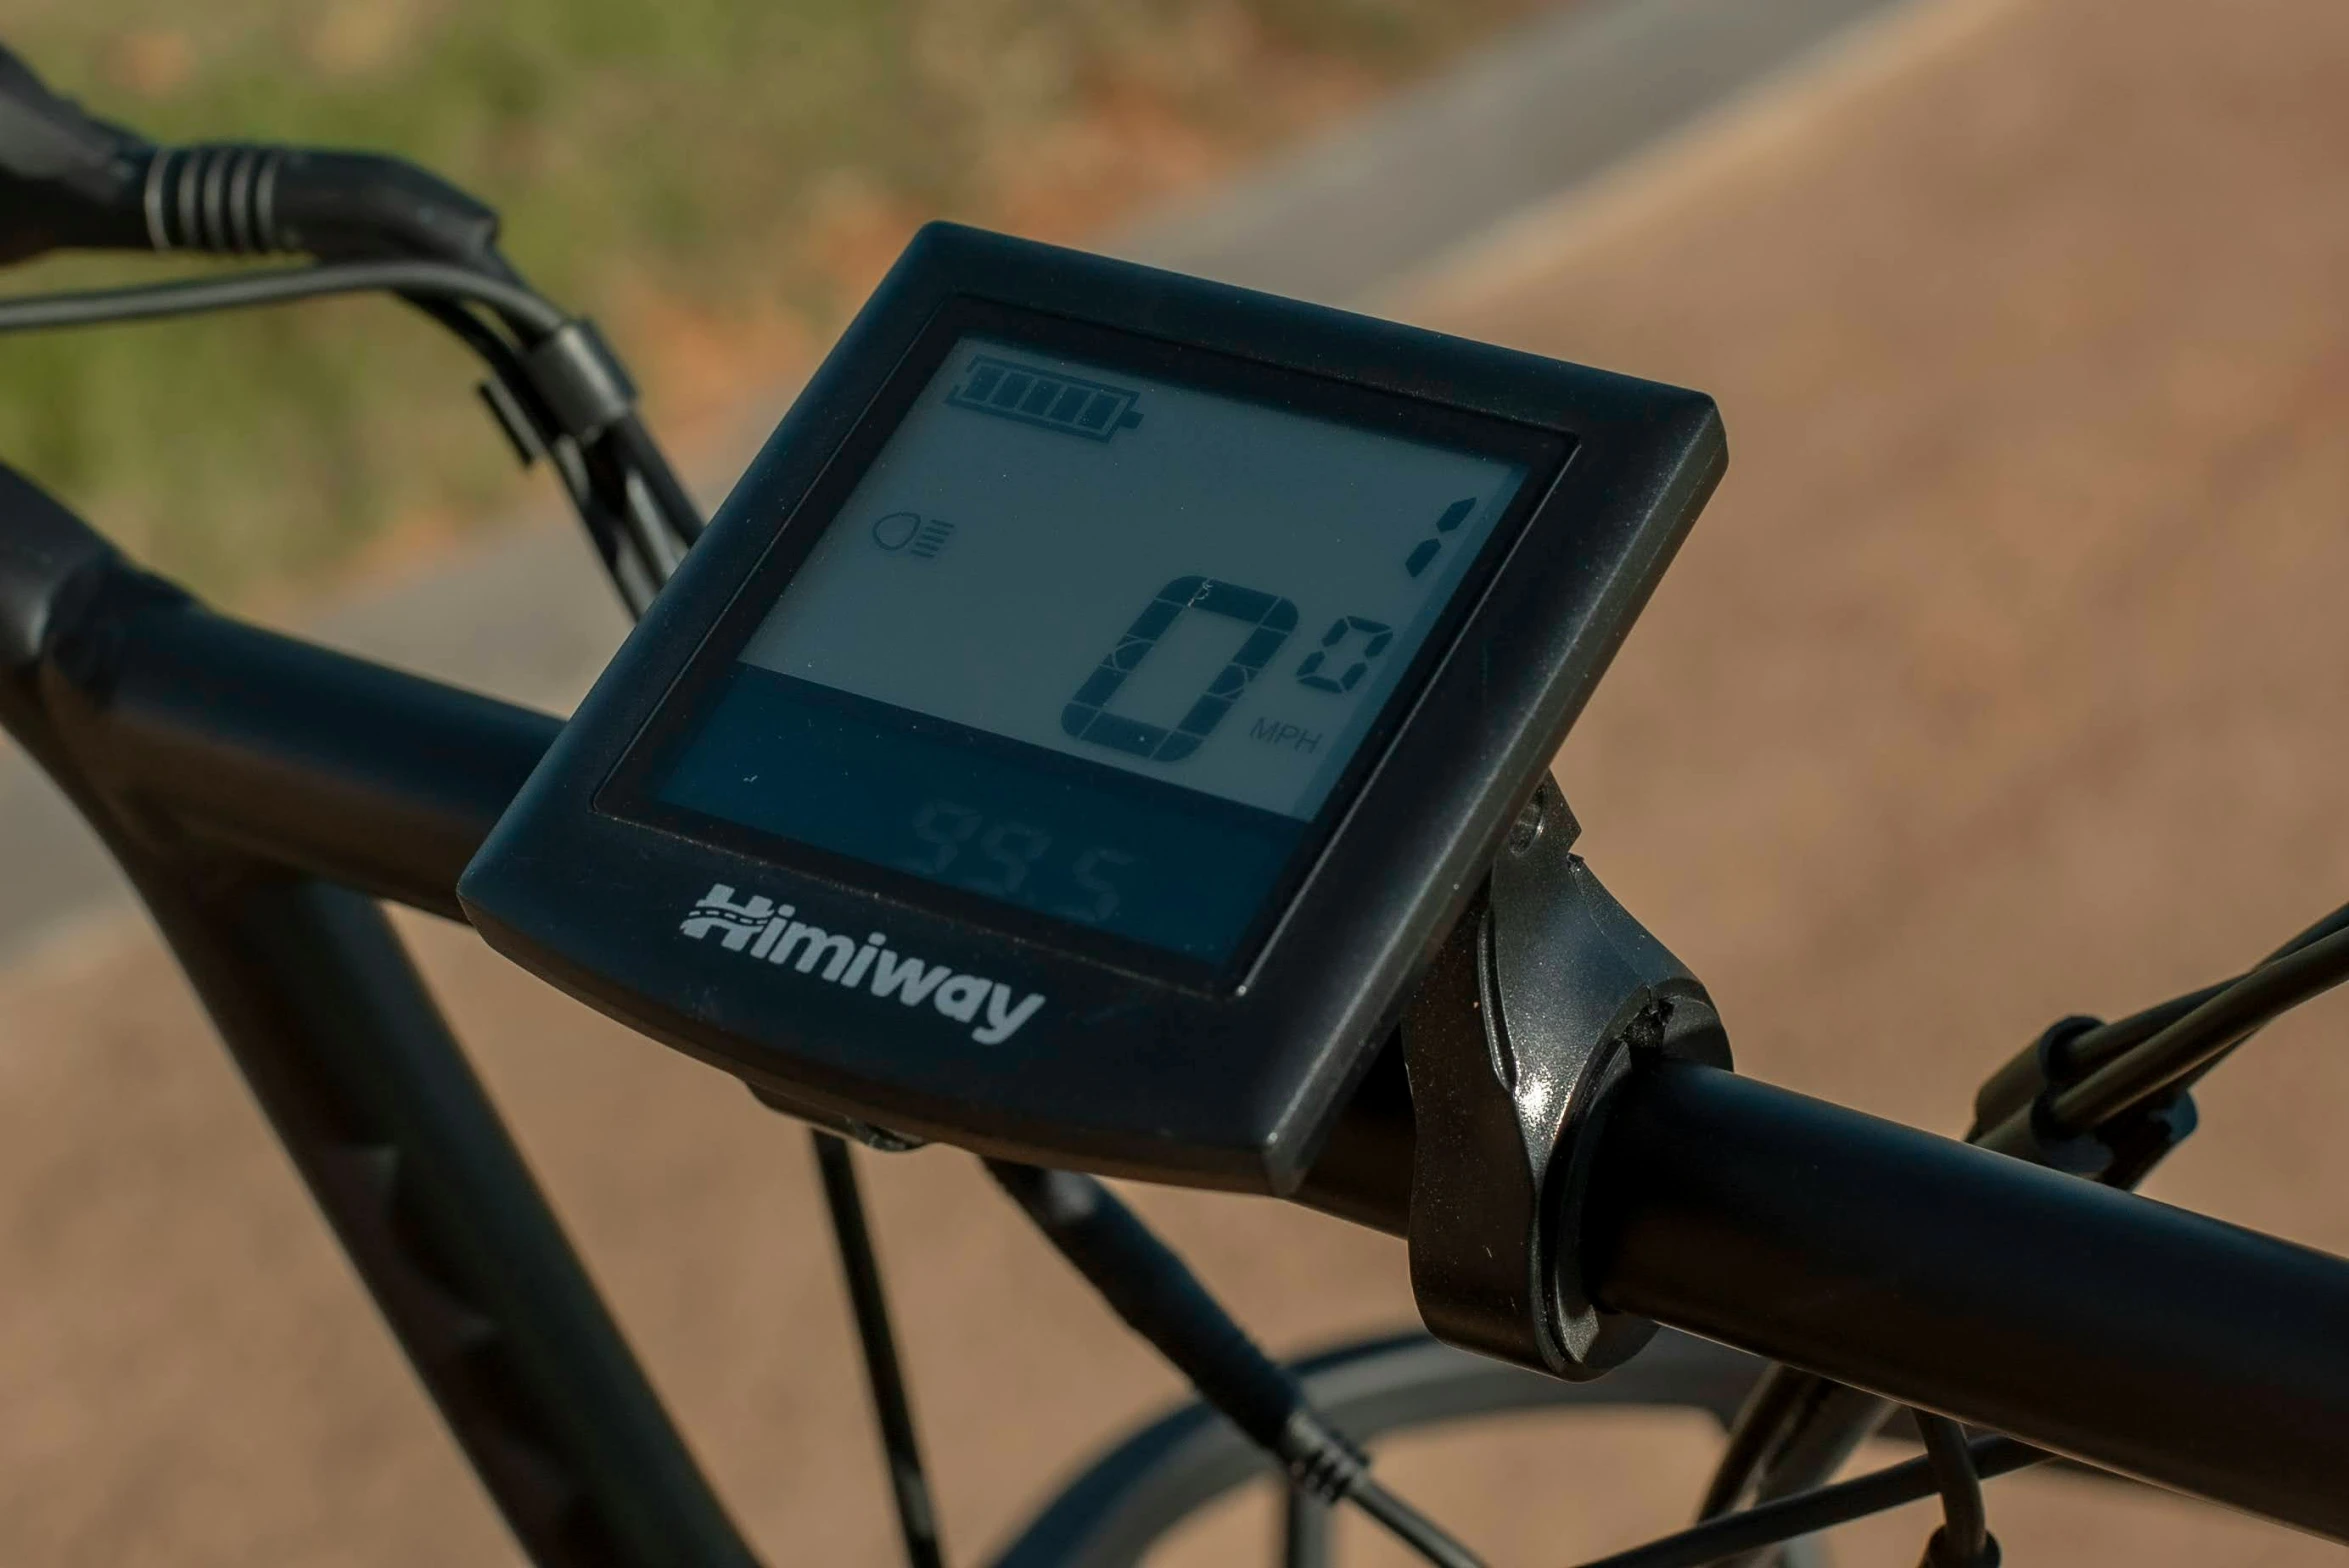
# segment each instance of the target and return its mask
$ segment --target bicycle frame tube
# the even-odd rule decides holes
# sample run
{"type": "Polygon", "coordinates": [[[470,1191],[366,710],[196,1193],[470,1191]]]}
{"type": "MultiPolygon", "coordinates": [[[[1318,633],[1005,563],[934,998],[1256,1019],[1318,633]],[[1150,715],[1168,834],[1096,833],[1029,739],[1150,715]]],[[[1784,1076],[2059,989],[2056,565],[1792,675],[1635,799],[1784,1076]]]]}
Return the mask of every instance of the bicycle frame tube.
{"type": "Polygon", "coordinates": [[[130,572],[66,514],[0,469],[0,719],[75,800],[132,879],[369,1292],[521,1545],[544,1568],[682,1568],[753,1561],[648,1385],[380,908],[313,871],[437,912],[454,913],[454,875],[556,728],[556,722],[233,624],[130,572]]]}

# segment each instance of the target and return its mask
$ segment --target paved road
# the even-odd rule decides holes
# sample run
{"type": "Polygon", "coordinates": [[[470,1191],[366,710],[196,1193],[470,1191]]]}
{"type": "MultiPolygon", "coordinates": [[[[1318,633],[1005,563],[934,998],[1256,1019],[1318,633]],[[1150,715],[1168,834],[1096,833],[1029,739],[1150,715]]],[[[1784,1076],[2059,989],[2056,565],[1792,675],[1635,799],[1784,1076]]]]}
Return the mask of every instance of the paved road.
{"type": "MultiPolygon", "coordinates": [[[[1138,259],[1302,297],[1346,303],[1363,297],[1532,204],[1554,197],[1788,69],[1856,19],[1887,8],[1880,0],[1591,0],[1536,23],[1442,78],[1235,186],[1213,192],[1108,239],[1108,248],[1138,259]]],[[[567,711],[625,633],[625,620],[576,535],[550,516],[413,580],[374,591],[293,628],[356,652],[532,705],[567,711]]],[[[47,783],[0,742],[0,964],[62,921],[128,900],[114,869],[47,783]]],[[[740,459],[777,420],[795,388],[781,388],[743,418],[740,459]]],[[[721,494],[739,462],[702,477],[704,494],[721,494]]]]}
{"type": "MultiPolygon", "coordinates": [[[[2064,0],[1932,0],[1871,47],[1734,116],[1580,205],[1546,213],[1389,300],[1435,325],[1708,387],[1724,401],[1733,473],[1571,742],[1562,768],[1599,870],[1714,986],[1748,1071],[1933,1127],[1953,1127],[1981,1071],[2061,1012],[2119,1009],[2222,973],[2340,899],[2349,879],[2341,582],[2349,579],[2349,212],[2333,199],[2349,139],[2349,15],[2333,0],[2139,0],[2125,15],[2064,0]]],[[[0,1259],[0,1560],[49,1564],[498,1562],[507,1549],[163,960],[127,925],[0,978],[0,1259]]],[[[845,1321],[800,1141],[718,1077],[565,1004],[447,926],[415,922],[422,949],[551,1190],[732,1504],[774,1562],[887,1563],[892,1549],[845,1321]]],[[[950,1538],[964,1559],[1004,1534],[1074,1454],[1167,1397],[1171,1382],[1013,1221],[958,1155],[867,1161],[950,1538]]],[[[1381,1464],[1502,1563],[1571,1562],[1679,1519],[1709,1453],[1703,1432],[1665,1416],[1576,1428],[1537,1418],[1479,1438],[1400,1447],[1381,1464]]],[[[2349,1090],[2337,1002],[2276,1030],[2204,1091],[2205,1131],[2157,1180],[2169,1199],[2349,1252],[2349,1156],[2336,1131],[2349,1090]]],[[[1346,1227],[1248,1200],[1150,1192],[1141,1201],[1272,1344],[1287,1348],[1408,1317],[1399,1249],[1346,1227]]],[[[1991,1494],[2012,1562],[2338,1564],[2338,1549],[2165,1498],[2017,1476],[1991,1494]]],[[[1211,1521],[1173,1560],[1228,1563],[1261,1544],[1266,1515],[1252,1504],[1211,1521]]],[[[1853,1532],[1845,1562],[1913,1561],[1930,1522],[1915,1511],[1853,1532]]]]}

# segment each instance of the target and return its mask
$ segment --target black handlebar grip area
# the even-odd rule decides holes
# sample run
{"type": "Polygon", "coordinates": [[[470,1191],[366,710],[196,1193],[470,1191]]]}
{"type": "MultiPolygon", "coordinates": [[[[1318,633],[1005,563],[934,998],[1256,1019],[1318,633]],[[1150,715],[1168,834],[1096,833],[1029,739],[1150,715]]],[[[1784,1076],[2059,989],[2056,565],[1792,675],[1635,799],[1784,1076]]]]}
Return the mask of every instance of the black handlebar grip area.
{"type": "Polygon", "coordinates": [[[1658,1065],[1623,1084],[1599,1131],[1585,1242],[1597,1300],[1902,1401],[1945,1413],[2091,1463],[2349,1541],[2349,1261],[1717,1070],[1677,1063],[1658,1065]]]}
{"type": "Polygon", "coordinates": [[[25,62],[0,45],[0,264],[59,249],[186,250],[215,254],[305,253],[324,259],[417,257],[476,267],[503,278],[512,275],[495,249],[499,218],[493,209],[434,173],[396,157],[362,151],[225,143],[157,147],[133,131],[89,115],[79,104],[52,91],[25,62]]]}
{"type": "Polygon", "coordinates": [[[117,248],[144,246],[144,235],[135,198],[146,146],[135,134],[89,115],[76,103],[53,92],[21,59],[0,45],[0,265],[66,247],[117,248]]]}
{"type": "Polygon", "coordinates": [[[157,250],[192,250],[216,254],[306,253],[329,261],[408,256],[507,273],[494,248],[500,220],[493,209],[437,175],[399,158],[361,151],[227,143],[203,143],[155,148],[141,182],[142,242],[157,250]]]}

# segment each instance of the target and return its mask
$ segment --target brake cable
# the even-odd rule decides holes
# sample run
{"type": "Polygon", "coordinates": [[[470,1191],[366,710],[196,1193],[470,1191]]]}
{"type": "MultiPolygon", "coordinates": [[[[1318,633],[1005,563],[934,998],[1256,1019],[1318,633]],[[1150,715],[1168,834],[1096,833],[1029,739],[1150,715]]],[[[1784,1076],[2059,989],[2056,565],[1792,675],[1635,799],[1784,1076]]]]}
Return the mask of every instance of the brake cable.
{"type": "Polygon", "coordinates": [[[2092,1129],[2123,1117],[2192,1082],[2278,1015],[2349,979],[2349,929],[2338,929],[2244,975],[2136,1047],[2116,1057],[2075,1084],[2056,1090],[2048,1103],[2049,1116],[2060,1129],[2092,1129]]]}
{"type": "Polygon", "coordinates": [[[490,306],[519,329],[540,337],[553,334],[568,320],[559,309],[527,287],[488,276],[468,267],[441,261],[394,259],[316,263],[116,288],[48,293],[0,299],[0,333],[148,320],[255,307],[351,293],[389,292],[452,300],[471,300],[490,306]]]}
{"type": "Polygon", "coordinates": [[[1184,1374],[1206,1400],[1287,1473],[1292,1486],[1326,1504],[1353,1503],[1417,1554],[1442,1568],[1482,1568],[1476,1555],[1370,1474],[1369,1459],[1313,1405],[1299,1377],[1267,1356],[1181,1259],[1099,1181],[1088,1175],[989,1160],[986,1168],[1057,1250],[1092,1284],[1114,1312],[1184,1374]]]}
{"type": "MultiPolygon", "coordinates": [[[[1735,1561],[1800,1538],[1934,1495],[1938,1488],[1931,1459],[1922,1456],[1834,1485],[1820,1487],[1703,1521],[1669,1536],[1577,1566],[1581,1568],[1700,1568],[1735,1561]]],[[[1965,1444],[1969,1464],[1977,1479],[1989,1479],[2044,1462],[2053,1457],[2044,1451],[2006,1436],[1982,1436],[1965,1444]]]]}
{"type": "Polygon", "coordinates": [[[1923,1568],[1998,1568],[2001,1551],[1988,1529],[1978,1470],[1962,1426],[1947,1417],[1918,1410],[1915,1415],[1929,1468],[1944,1505],[1945,1523],[1929,1540],[1923,1568]]]}
{"type": "Polygon", "coordinates": [[[484,398],[525,466],[546,454],[632,616],[641,614],[702,527],[693,505],[634,410],[634,388],[591,322],[567,315],[500,267],[504,277],[447,261],[390,259],[330,262],[165,283],[0,299],[0,334],[119,322],[148,321],[364,292],[392,292],[416,306],[465,342],[491,368],[484,398]],[[471,312],[472,305],[488,307],[518,341],[509,342],[471,312]]]}

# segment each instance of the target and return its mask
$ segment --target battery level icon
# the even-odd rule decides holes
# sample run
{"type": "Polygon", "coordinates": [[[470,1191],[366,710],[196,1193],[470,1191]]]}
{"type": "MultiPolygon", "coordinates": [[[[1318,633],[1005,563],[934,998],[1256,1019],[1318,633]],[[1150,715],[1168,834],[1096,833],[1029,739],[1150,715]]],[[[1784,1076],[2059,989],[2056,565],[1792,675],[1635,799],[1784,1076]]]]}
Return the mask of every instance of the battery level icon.
{"type": "Polygon", "coordinates": [[[952,405],[1099,441],[1108,441],[1119,431],[1140,425],[1137,392],[983,354],[972,357],[961,382],[949,391],[947,401],[952,405]]]}

